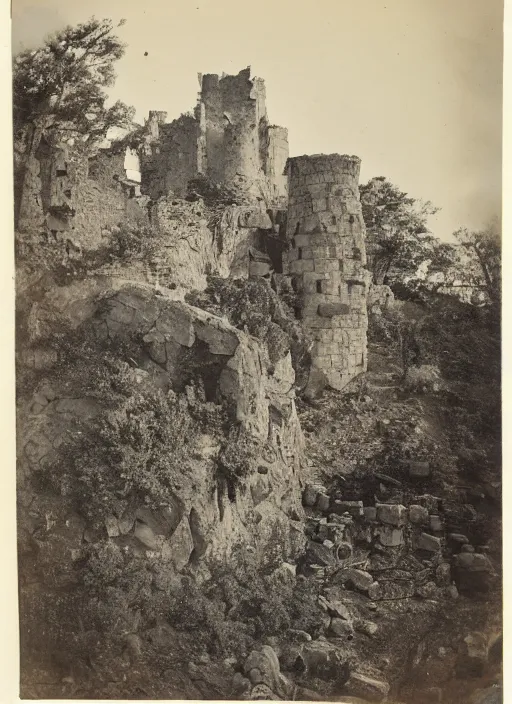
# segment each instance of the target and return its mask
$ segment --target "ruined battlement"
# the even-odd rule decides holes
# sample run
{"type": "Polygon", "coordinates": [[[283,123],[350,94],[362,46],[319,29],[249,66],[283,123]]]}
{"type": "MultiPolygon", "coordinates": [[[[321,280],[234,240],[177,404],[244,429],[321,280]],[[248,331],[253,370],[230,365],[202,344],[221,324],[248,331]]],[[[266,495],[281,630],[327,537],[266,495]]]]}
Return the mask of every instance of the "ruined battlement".
{"type": "Polygon", "coordinates": [[[286,204],[287,180],[283,174],[288,154],[287,129],[269,124],[265,101],[265,84],[261,78],[251,78],[250,67],[234,75],[205,74],[199,76],[201,88],[193,114],[184,115],[170,123],[165,123],[166,113],[151,111],[146,123],[147,137],[142,157],[142,190],[153,198],[169,194],[184,195],[190,179],[203,175],[216,184],[236,189],[246,194],[249,200],[264,202],[268,207],[286,204]]]}

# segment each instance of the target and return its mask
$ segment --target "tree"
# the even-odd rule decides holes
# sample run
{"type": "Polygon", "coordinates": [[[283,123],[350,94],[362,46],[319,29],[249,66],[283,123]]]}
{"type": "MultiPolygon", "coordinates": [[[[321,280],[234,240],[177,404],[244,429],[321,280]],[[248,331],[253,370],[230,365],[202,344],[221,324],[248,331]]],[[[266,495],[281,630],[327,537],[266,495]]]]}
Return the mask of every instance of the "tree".
{"type": "Polygon", "coordinates": [[[456,269],[457,280],[453,282],[453,286],[464,287],[470,289],[474,297],[478,297],[478,293],[483,294],[484,299],[493,304],[499,304],[501,300],[501,230],[498,221],[493,221],[485,229],[477,231],[471,231],[466,228],[461,228],[453,234],[459,243],[459,264],[456,269]]]}
{"type": "Polygon", "coordinates": [[[25,192],[29,164],[36,158],[43,136],[49,144],[62,138],[62,134],[79,137],[78,142],[85,151],[105,137],[110,127],[128,127],[133,120],[134,110],[118,100],[111,107],[106,106],[108,95],[105,89],[111,86],[115,81],[114,63],[124,55],[124,46],[113,33],[114,27],[110,19],[98,20],[94,18],[76,27],[67,27],[47,39],[41,48],[34,50],[24,50],[13,59],[13,120],[15,144],[15,176],[17,208],[25,192]]]}
{"type": "Polygon", "coordinates": [[[421,264],[428,260],[436,260],[439,267],[447,252],[440,242],[430,232],[427,225],[428,217],[438,212],[438,208],[434,207],[429,201],[416,200],[400,190],[384,177],[376,177],[360,187],[362,210],[367,230],[369,262],[373,273],[374,284],[383,284],[385,280],[404,282],[407,277],[414,276],[421,264]]]}
{"type": "Polygon", "coordinates": [[[127,126],[133,118],[133,109],[118,101],[108,109],[105,105],[108,96],[104,89],[112,86],[115,80],[114,65],[124,54],[124,46],[113,33],[113,23],[110,19],[99,20],[92,18],[87,22],[76,27],[67,27],[46,40],[44,46],[36,50],[26,50],[15,56],[13,70],[13,118],[15,134],[26,128],[35,126],[63,128],[70,122],[74,129],[92,138],[105,135],[111,126],[127,126]]]}

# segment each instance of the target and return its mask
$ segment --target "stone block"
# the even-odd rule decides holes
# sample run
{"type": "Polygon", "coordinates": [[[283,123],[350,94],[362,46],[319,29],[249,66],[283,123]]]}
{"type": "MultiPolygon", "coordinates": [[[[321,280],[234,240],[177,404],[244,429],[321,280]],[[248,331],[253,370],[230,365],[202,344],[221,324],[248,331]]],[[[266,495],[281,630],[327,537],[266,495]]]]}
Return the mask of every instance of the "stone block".
{"type": "Polygon", "coordinates": [[[354,631],[352,624],[348,621],[343,619],[334,617],[335,618],[331,618],[329,629],[330,633],[335,637],[345,639],[350,639],[353,637],[354,631]]]}
{"type": "Polygon", "coordinates": [[[364,507],[363,511],[364,513],[365,520],[369,522],[373,522],[377,520],[377,508],[375,507],[364,507]]]}
{"type": "Polygon", "coordinates": [[[377,504],[376,507],[378,520],[383,523],[395,526],[399,526],[404,525],[407,521],[407,511],[404,506],[397,504],[377,504]]]}
{"type": "Polygon", "coordinates": [[[331,512],[340,515],[347,513],[353,516],[358,517],[362,517],[364,513],[363,501],[344,501],[339,499],[335,499],[331,504],[331,512]]]}
{"type": "Polygon", "coordinates": [[[380,526],[377,531],[379,537],[379,541],[383,546],[388,547],[396,547],[402,545],[404,542],[403,529],[397,528],[390,526],[380,526]]]}
{"type": "Polygon", "coordinates": [[[417,544],[417,549],[424,550],[430,552],[437,552],[441,550],[441,542],[440,538],[431,535],[426,533],[422,533],[419,538],[417,544]]]}
{"type": "Polygon", "coordinates": [[[345,315],[349,313],[349,306],[340,302],[335,303],[323,303],[318,306],[318,314],[323,317],[327,318],[331,318],[338,315],[345,315]]]}

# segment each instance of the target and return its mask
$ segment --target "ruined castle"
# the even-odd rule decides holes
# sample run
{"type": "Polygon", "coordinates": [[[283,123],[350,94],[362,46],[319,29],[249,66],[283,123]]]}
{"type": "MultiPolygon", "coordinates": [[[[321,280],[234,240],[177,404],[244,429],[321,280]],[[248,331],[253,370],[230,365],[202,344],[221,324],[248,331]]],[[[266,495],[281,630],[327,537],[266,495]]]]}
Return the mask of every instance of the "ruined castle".
{"type": "Polygon", "coordinates": [[[296,315],[313,337],[312,365],[332,388],[340,389],[366,368],[367,297],[371,278],[365,268],[365,227],[361,212],[358,184],[360,161],[356,156],[318,155],[289,158],[287,129],[269,123],[265,102],[264,80],[251,77],[249,67],[236,75],[200,75],[201,88],[194,112],[166,123],[166,113],[152,110],[136,138],[129,136],[84,158],[71,140],[43,141],[29,167],[19,205],[19,231],[36,232],[50,239],[65,241],[67,248],[94,249],[107,241],[113,228],[124,222],[156,226],[169,237],[169,247],[155,258],[153,268],[133,275],[165,287],[167,282],[186,288],[204,288],[207,271],[238,277],[279,275],[287,278],[297,295],[296,315]],[[202,205],[186,199],[190,182],[199,177],[238,195],[238,205],[227,205],[212,235],[202,205]]]}

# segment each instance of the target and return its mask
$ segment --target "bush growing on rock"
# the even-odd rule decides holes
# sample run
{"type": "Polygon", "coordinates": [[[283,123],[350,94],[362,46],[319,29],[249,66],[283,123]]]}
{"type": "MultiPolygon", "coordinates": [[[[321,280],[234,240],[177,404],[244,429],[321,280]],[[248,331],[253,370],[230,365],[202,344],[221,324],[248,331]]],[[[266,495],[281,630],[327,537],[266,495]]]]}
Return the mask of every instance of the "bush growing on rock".
{"type": "Polygon", "coordinates": [[[230,323],[239,329],[244,330],[266,344],[271,364],[274,365],[289,352],[298,382],[309,370],[309,353],[310,341],[299,321],[295,319],[292,309],[278,295],[265,279],[233,280],[209,275],[207,287],[204,292],[194,292],[187,294],[186,301],[190,304],[227,318],[230,323]]]}

